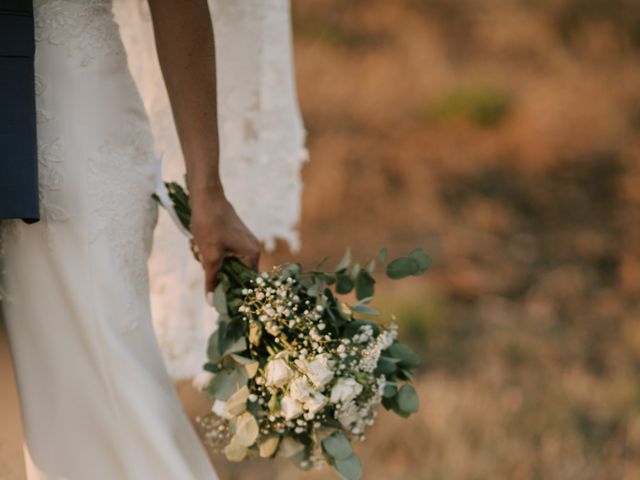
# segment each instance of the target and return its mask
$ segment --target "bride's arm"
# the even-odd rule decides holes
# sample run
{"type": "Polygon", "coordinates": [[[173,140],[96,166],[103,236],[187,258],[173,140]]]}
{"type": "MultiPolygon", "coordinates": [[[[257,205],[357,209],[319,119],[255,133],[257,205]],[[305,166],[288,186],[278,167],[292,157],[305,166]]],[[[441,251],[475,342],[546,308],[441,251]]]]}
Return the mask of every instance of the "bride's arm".
{"type": "Polygon", "coordinates": [[[187,185],[191,198],[192,216],[191,229],[194,236],[194,244],[198,247],[205,272],[205,291],[210,292],[215,286],[215,276],[221,265],[224,256],[232,254],[257,269],[259,257],[259,242],[243,223],[226,198],[219,174],[219,146],[217,114],[215,54],[213,30],[207,0],[148,0],[152,15],[157,52],[168,92],[187,170],[187,185]]]}

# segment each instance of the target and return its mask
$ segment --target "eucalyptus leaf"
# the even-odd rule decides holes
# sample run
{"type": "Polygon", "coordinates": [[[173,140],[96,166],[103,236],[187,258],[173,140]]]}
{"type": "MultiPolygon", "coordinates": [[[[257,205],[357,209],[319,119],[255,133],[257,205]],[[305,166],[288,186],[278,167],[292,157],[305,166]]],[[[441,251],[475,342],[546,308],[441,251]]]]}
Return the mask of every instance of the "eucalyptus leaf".
{"type": "Polygon", "coordinates": [[[339,432],[335,432],[323,440],[322,443],[323,450],[331,457],[336,460],[348,458],[352,453],[352,448],[349,440],[345,436],[345,435],[339,432]]]}
{"type": "Polygon", "coordinates": [[[245,337],[241,337],[233,343],[228,349],[225,353],[233,353],[242,352],[246,350],[247,348],[247,343],[245,337]]]}
{"type": "Polygon", "coordinates": [[[336,272],[344,268],[348,267],[352,260],[352,255],[350,249],[351,248],[347,248],[345,253],[341,260],[336,264],[335,270],[336,272]]]}
{"type": "Polygon", "coordinates": [[[343,318],[347,321],[351,321],[353,311],[352,310],[349,306],[349,305],[344,302],[340,301],[336,302],[338,309],[338,311],[343,318]]]}
{"type": "Polygon", "coordinates": [[[386,271],[388,277],[392,279],[401,279],[411,275],[417,274],[420,269],[420,265],[415,258],[407,257],[399,257],[388,264],[386,271]]]}
{"type": "Polygon", "coordinates": [[[419,407],[419,400],[413,385],[406,384],[401,387],[396,396],[396,402],[398,409],[402,411],[407,416],[418,411],[419,407]]]}
{"type": "Polygon", "coordinates": [[[384,388],[383,393],[383,398],[391,398],[395,397],[398,391],[398,389],[396,385],[392,383],[387,383],[384,388]]]}
{"type": "Polygon", "coordinates": [[[220,354],[219,341],[219,333],[220,332],[216,331],[210,335],[208,340],[207,351],[207,356],[211,363],[216,364],[220,362],[223,356],[220,354]]]}
{"type": "Polygon", "coordinates": [[[210,362],[206,362],[203,366],[203,369],[211,373],[218,373],[221,369],[221,368],[217,363],[215,364],[210,362]]]}
{"type": "Polygon", "coordinates": [[[219,314],[228,314],[228,311],[226,297],[226,293],[224,285],[221,283],[219,283],[214,290],[213,297],[213,303],[215,307],[219,314]]]}
{"type": "Polygon", "coordinates": [[[259,442],[259,453],[260,457],[265,458],[272,457],[275,453],[278,447],[280,440],[280,436],[269,436],[259,442]]]}
{"type": "Polygon", "coordinates": [[[240,365],[244,367],[246,371],[249,378],[253,378],[256,374],[259,367],[259,362],[250,358],[235,354],[231,354],[231,357],[240,365]]]}
{"type": "Polygon", "coordinates": [[[313,296],[317,296],[321,294],[324,288],[324,274],[313,274],[313,284],[307,291],[308,295],[313,296]]]}
{"type": "Polygon", "coordinates": [[[336,460],[334,466],[335,469],[342,479],[347,480],[360,480],[362,473],[362,466],[360,460],[356,454],[352,453],[349,457],[340,460],[336,460]]]}
{"type": "Polygon", "coordinates": [[[357,274],[355,282],[356,294],[356,299],[361,300],[374,295],[374,290],[375,280],[368,271],[364,269],[360,269],[357,274]]]}
{"type": "Polygon", "coordinates": [[[363,314],[372,315],[380,315],[381,313],[376,309],[367,305],[357,304],[351,306],[352,311],[363,314]]]}
{"type": "Polygon", "coordinates": [[[427,271],[427,269],[431,266],[432,262],[432,258],[421,248],[417,248],[410,252],[409,257],[414,259],[418,262],[419,266],[419,270],[418,270],[417,274],[421,274],[427,271]]]}
{"type": "Polygon", "coordinates": [[[246,446],[240,444],[234,437],[230,443],[224,447],[224,452],[225,456],[229,461],[238,462],[244,460],[247,454],[248,450],[246,446]]]}
{"type": "Polygon", "coordinates": [[[346,294],[350,292],[354,287],[354,283],[351,277],[347,274],[342,273],[336,275],[336,292],[340,294],[346,294]]]}
{"type": "Polygon", "coordinates": [[[375,258],[372,258],[368,263],[365,268],[369,273],[373,273],[374,269],[375,271],[376,262],[375,258]]]}
{"type": "Polygon", "coordinates": [[[245,412],[237,418],[236,429],[234,437],[239,444],[248,447],[252,446],[256,442],[259,432],[259,427],[256,419],[250,412],[245,412]]]}
{"type": "Polygon", "coordinates": [[[274,393],[273,393],[270,398],[268,402],[268,407],[271,414],[274,414],[280,411],[280,402],[278,396],[274,393]]]}
{"type": "Polygon", "coordinates": [[[354,263],[351,268],[350,277],[351,275],[352,279],[356,279],[358,274],[362,268],[360,264],[356,263],[354,263]]]}
{"type": "Polygon", "coordinates": [[[324,280],[328,285],[332,285],[335,283],[336,279],[335,275],[327,274],[329,273],[324,273],[324,280]]]}
{"type": "Polygon", "coordinates": [[[375,370],[377,374],[383,374],[387,377],[395,373],[398,367],[397,365],[398,363],[397,359],[380,355],[378,362],[375,370]]]}
{"type": "Polygon", "coordinates": [[[208,385],[208,394],[213,398],[225,401],[236,391],[243,386],[245,386],[248,379],[245,369],[243,367],[239,367],[232,370],[224,370],[216,374],[208,385]]]}
{"type": "Polygon", "coordinates": [[[299,275],[301,271],[301,263],[288,263],[282,268],[280,276],[281,279],[285,279],[289,277],[295,277],[299,275]]]}
{"type": "Polygon", "coordinates": [[[249,394],[249,391],[246,385],[235,392],[229,398],[225,403],[223,409],[226,414],[234,417],[239,415],[243,413],[246,409],[246,405],[249,394]]]}
{"type": "Polygon", "coordinates": [[[385,354],[400,359],[401,363],[404,368],[410,369],[418,367],[421,363],[421,358],[411,347],[404,343],[396,341],[385,351],[385,354]]]}

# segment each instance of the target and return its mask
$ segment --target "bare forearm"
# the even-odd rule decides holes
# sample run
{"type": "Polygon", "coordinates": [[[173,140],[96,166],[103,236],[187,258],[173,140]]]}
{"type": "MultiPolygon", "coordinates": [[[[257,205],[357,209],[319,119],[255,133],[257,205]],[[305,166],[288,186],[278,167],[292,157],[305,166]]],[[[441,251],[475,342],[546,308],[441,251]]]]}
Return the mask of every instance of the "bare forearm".
{"type": "Polygon", "coordinates": [[[219,146],[217,113],[215,55],[214,39],[207,0],[149,0],[153,21],[157,50],[186,164],[188,188],[194,198],[224,195],[219,175],[219,146]]]}

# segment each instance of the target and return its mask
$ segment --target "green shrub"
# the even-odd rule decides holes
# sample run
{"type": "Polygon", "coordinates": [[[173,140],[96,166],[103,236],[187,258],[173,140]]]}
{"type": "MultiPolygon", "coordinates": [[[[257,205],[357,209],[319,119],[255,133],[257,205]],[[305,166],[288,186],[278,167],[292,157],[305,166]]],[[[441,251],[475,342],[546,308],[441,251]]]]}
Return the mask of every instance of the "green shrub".
{"type": "Polygon", "coordinates": [[[454,121],[464,120],[480,127],[489,128],[501,124],[512,110],[512,97],[504,90],[497,87],[482,85],[474,86],[461,86],[453,88],[440,97],[428,102],[422,113],[422,120],[427,123],[436,124],[448,123],[454,121]]]}

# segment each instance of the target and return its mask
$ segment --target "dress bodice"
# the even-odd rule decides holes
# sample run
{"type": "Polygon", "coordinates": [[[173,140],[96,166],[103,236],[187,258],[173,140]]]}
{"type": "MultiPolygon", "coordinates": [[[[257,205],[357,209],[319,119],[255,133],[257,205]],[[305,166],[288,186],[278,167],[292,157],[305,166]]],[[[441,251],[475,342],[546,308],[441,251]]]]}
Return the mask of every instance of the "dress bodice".
{"type": "Polygon", "coordinates": [[[124,49],[112,11],[112,0],[34,0],[34,15],[35,35],[37,44],[47,43],[51,45],[66,48],[68,57],[77,61],[80,66],[89,66],[94,59],[103,56],[124,56],[124,49]]]}

